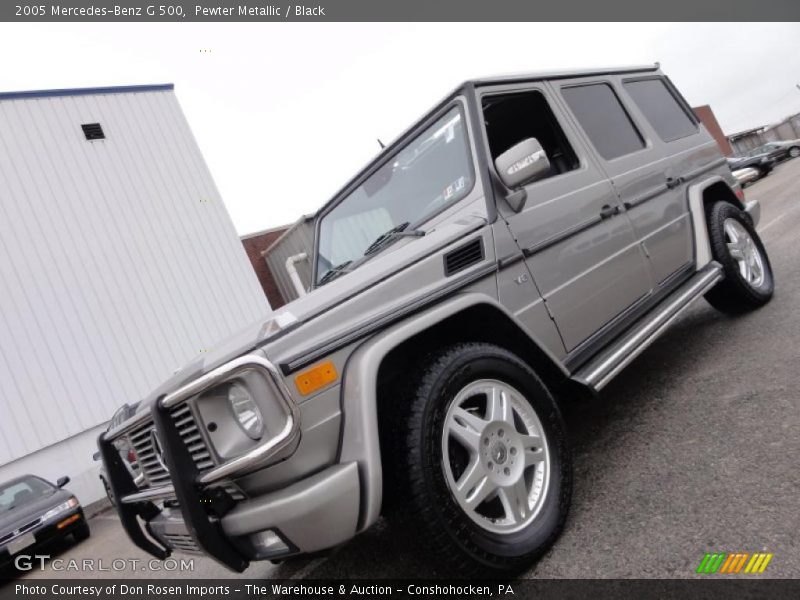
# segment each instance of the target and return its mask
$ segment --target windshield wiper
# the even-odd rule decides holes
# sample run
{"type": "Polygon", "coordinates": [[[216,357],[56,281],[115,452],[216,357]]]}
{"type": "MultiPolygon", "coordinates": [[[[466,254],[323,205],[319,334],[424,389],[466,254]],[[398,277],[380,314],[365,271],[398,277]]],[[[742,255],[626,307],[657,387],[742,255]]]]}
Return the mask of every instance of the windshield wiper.
{"type": "Polygon", "coordinates": [[[319,281],[317,285],[322,285],[334,279],[340,275],[347,272],[347,268],[351,263],[353,261],[348,260],[333,267],[328,271],[325,274],[319,281]]]}
{"type": "Polygon", "coordinates": [[[425,235],[425,232],[417,229],[406,231],[410,224],[408,221],[400,224],[385,232],[376,238],[364,251],[363,256],[368,256],[383,248],[391,242],[401,237],[421,237],[425,235]]]}

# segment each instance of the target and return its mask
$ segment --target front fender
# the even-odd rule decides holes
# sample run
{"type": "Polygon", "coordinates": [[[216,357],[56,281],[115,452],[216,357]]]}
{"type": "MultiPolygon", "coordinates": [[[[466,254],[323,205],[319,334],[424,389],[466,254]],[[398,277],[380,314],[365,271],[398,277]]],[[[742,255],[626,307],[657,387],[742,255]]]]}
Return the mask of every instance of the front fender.
{"type": "Polygon", "coordinates": [[[342,396],[342,405],[344,421],[340,462],[358,462],[361,485],[361,503],[358,530],[362,531],[376,521],[379,515],[382,501],[382,471],[378,424],[377,377],[382,361],[390,351],[409,338],[466,309],[479,305],[489,305],[517,322],[496,299],[485,294],[476,292],[459,295],[397,324],[366,341],[351,354],[345,367],[342,396]]]}

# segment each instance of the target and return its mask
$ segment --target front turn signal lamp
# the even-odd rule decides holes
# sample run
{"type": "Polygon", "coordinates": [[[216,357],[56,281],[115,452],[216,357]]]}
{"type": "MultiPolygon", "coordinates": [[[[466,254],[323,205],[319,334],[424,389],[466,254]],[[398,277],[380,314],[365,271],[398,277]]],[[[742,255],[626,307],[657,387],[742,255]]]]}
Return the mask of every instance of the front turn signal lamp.
{"type": "Polygon", "coordinates": [[[295,378],[295,384],[299,392],[303,396],[308,395],[339,379],[335,366],[332,361],[327,361],[317,365],[298,374],[295,378]]]}

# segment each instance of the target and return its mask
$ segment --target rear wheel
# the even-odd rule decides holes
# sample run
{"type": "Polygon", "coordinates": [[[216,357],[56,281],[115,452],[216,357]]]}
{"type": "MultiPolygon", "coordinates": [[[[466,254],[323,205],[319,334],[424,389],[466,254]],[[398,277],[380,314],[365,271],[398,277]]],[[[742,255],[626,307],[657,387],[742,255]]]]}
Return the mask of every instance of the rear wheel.
{"type": "Polygon", "coordinates": [[[796,146],[794,146],[789,149],[789,155],[793,158],[800,156],[800,147],[796,146]]]}
{"type": "Polygon", "coordinates": [[[571,495],[571,469],[563,423],[557,405],[544,384],[526,364],[510,352],[490,344],[470,343],[454,346],[433,356],[413,389],[410,409],[404,417],[407,434],[395,447],[394,463],[405,488],[400,508],[409,526],[422,524],[428,534],[421,536],[427,549],[462,572],[473,575],[515,572],[531,563],[553,544],[564,525],[571,495]]]}
{"type": "Polygon", "coordinates": [[[774,291],[774,282],[772,270],[765,248],[749,219],[740,209],[726,202],[718,202],[712,207],[709,217],[709,235],[713,257],[723,266],[725,279],[704,296],[712,306],[724,312],[733,314],[745,312],[762,306],[770,300],[774,291]]]}

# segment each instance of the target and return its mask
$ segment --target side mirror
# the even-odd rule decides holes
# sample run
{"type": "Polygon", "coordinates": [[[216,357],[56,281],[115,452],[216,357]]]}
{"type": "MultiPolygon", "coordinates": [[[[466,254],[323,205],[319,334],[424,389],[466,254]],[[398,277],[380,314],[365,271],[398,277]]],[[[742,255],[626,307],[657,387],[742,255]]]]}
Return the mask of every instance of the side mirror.
{"type": "Polygon", "coordinates": [[[58,488],[62,488],[70,482],[70,478],[66,476],[62,476],[64,477],[60,477],[57,481],[56,484],[58,488]]]}
{"type": "Polygon", "coordinates": [[[528,138],[511,147],[495,159],[496,170],[503,184],[510,189],[514,190],[545,175],[550,170],[550,162],[540,144],[536,138],[528,138]]]}

